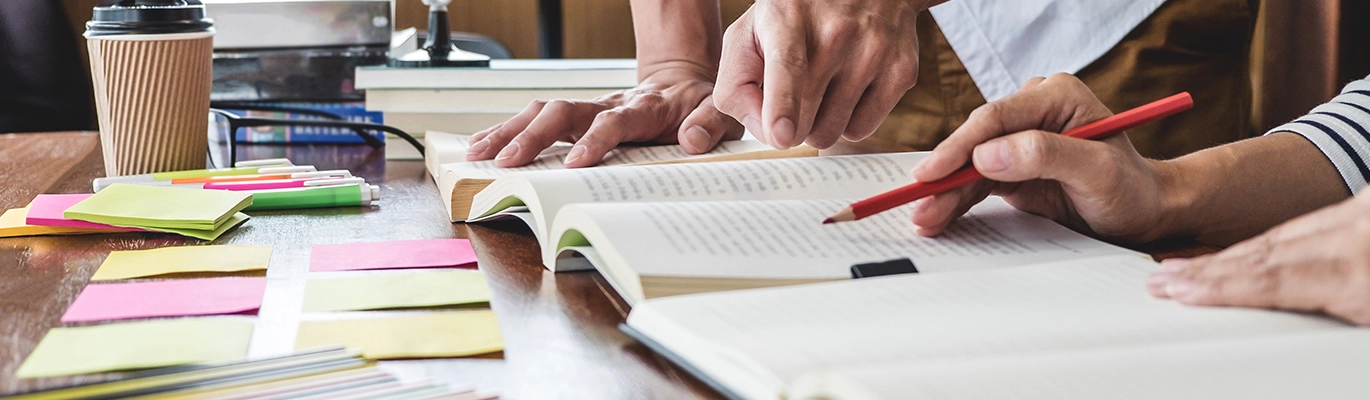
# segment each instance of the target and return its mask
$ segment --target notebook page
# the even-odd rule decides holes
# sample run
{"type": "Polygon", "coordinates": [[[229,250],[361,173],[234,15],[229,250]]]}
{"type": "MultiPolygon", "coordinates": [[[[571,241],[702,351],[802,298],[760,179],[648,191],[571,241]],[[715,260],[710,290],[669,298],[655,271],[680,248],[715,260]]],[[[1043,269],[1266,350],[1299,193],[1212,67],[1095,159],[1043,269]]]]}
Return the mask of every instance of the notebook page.
{"type": "Polygon", "coordinates": [[[1063,399],[1067,398],[1122,399],[1360,399],[1370,392],[1370,347],[1370,331],[1352,329],[1210,342],[1194,342],[962,360],[868,364],[801,377],[791,393],[797,398],[806,398],[826,392],[843,399],[863,397],[850,392],[863,392],[872,398],[895,399],[918,398],[966,398],[1063,399]]]}
{"type": "Polygon", "coordinates": [[[805,200],[666,203],[582,204],[572,205],[590,215],[613,246],[634,269],[642,275],[753,278],[848,278],[850,265],[909,257],[921,272],[955,271],[1029,264],[1037,262],[1117,254],[1144,255],[1083,236],[1046,219],[1015,210],[998,197],[990,197],[953,224],[944,234],[936,238],[918,236],[909,220],[912,207],[907,205],[860,221],[824,225],[819,222],[853,200],[805,200]]]}
{"type": "MultiPolygon", "coordinates": [[[[875,363],[1055,352],[1173,342],[1191,342],[1317,330],[1348,329],[1345,324],[1325,318],[1255,309],[1189,307],[1151,297],[1144,291],[1144,279],[1159,266],[1154,262],[1130,256],[1114,256],[993,270],[874,278],[810,285],[661,298],[637,304],[628,319],[628,324],[671,347],[670,336],[683,336],[712,343],[726,352],[744,354],[788,383],[805,371],[875,363]]],[[[680,355],[686,358],[705,356],[698,351],[680,355]]],[[[712,361],[695,359],[691,361],[706,365],[712,361]]]]}

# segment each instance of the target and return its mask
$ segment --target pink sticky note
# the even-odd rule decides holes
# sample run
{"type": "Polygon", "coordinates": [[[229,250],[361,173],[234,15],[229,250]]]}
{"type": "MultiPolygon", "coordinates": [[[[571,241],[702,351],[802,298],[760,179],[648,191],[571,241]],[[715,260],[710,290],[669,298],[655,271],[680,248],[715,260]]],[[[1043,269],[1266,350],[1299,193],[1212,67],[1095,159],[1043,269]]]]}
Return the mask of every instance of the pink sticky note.
{"type": "Polygon", "coordinates": [[[62,215],[67,209],[93,195],[91,194],[40,194],[31,202],[26,221],[27,225],[97,229],[116,231],[127,231],[146,232],[146,230],[138,228],[126,228],[66,218],[62,215]]]}
{"type": "Polygon", "coordinates": [[[476,254],[467,239],[437,239],[435,240],[418,240],[320,245],[314,245],[311,252],[310,271],[329,271],[408,268],[443,267],[463,266],[477,262],[476,254]]]}
{"type": "Polygon", "coordinates": [[[64,322],[96,321],[156,317],[229,314],[250,311],[260,308],[267,278],[250,277],[154,281],[88,285],[73,303],[61,319],[64,322]]]}

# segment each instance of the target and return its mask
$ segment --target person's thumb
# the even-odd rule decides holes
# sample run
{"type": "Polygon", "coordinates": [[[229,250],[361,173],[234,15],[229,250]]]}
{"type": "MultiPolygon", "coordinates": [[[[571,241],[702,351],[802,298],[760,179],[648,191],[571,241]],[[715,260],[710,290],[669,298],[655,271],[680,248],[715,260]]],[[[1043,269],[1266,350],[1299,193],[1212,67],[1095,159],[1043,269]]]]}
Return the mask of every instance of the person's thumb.
{"type": "Polygon", "coordinates": [[[1039,130],[1029,130],[993,139],[974,147],[972,159],[975,167],[988,179],[1003,182],[1018,182],[1039,179],[1056,180],[1071,186],[1089,186],[1099,180],[1117,176],[1111,149],[1108,144],[1102,142],[1079,139],[1039,130]]]}

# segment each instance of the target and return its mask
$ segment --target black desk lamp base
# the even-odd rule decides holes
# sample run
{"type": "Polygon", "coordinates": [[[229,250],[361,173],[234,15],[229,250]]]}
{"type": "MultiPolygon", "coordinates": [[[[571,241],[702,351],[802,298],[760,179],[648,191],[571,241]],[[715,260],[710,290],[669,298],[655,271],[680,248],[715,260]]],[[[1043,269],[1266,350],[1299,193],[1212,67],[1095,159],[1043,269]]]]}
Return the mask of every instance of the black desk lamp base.
{"type": "Polygon", "coordinates": [[[445,4],[441,10],[435,8],[430,10],[430,14],[427,38],[422,49],[390,59],[389,66],[407,68],[448,67],[489,67],[490,57],[482,54],[461,50],[452,43],[445,4]]]}

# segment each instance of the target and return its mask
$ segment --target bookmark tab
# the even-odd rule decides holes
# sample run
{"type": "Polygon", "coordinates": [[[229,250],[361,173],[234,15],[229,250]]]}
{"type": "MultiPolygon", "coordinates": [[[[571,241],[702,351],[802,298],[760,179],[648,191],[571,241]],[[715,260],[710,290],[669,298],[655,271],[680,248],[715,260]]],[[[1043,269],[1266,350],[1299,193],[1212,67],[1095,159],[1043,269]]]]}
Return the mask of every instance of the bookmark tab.
{"type": "Polygon", "coordinates": [[[400,313],[389,316],[379,317],[302,322],[297,333],[296,349],[338,345],[361,349],[363,356],[369,359],[416,358],[433,357],[457,357],[489,353],[503,350],[503,341],[494,311],[480,311],[427,312],[417,313],[400,313]]]}
{"type": "Polygon", "coordinates": [[[379,269],[446,267],[465,266],[477,262],[476,254],[467,239],[436,239],[434,240],[416,240],[318,245],[313,246],[311,251],[310,272],[379,269]]]}
{"type": "Polygon", "coordinates": [[[260,308],[266,284],[266,278],[228,278],[175,280],[88,285],[77,298],[62,317],[62,322],[78,322],[159,317],[229,314],[251,311],[260,308]]]}
{"type": "Polygon", "coordinates": [[[84,327],[52,328],[19,368],[16,374],[18,378],[48,377],[234,360],[245,358],[254,323],[251,317],[205,317],[120,323],[84,327]]]}
{"type": "Polygon", "coordinates": [[[914,263],[909,258],[903,258],[888,261],[872,263],[859,264],[851,266],[851,274],[853,279],[867,278],[881,276],[901,274],[919,273],[914,263]]]}

